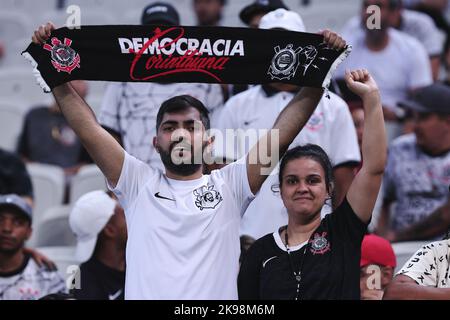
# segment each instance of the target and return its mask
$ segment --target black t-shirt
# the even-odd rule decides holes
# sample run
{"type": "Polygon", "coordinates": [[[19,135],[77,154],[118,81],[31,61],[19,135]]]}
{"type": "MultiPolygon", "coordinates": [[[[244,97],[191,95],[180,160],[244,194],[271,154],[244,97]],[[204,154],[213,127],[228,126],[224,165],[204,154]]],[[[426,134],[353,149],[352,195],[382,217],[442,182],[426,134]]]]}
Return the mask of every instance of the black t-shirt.
{"type": "Polygon", "coordinates": [[[16,194],[22,196],[26,196],[33,197],[32,185],[30,177],[28,173],[24,164],[20,158],[14,154],[0,149],[0,194],[16,194]]]}
{"type": "Polygon", "coordinates": [[[81,287],[80,289],[72,289],[70,293],[78,300],[123,300],[124,298],[125,272],[119,271],[111,268],[103,264],[93,257],[90,260],[80,265],[81,287]]]}
{"type": "Polygon", "coordinates": [[[293,272],[298,272],[303,259],[300,287],[299,300],[326,299],[336,300],[347,299],[360,299],[360,286],[359,288],[361,244],[368,225],[359,220],[346,199],[335,211],[324,218],[319,226],[313,233],[306,246],[291,248],[292,269],[288,254],[278,232],[267,235],[257,240],[249,250],[242,264],[238,278],[238,285],[239,299],[261,299],[266,300],[273,299],[292,300],[296,298],[297,284],[293,272]]]}

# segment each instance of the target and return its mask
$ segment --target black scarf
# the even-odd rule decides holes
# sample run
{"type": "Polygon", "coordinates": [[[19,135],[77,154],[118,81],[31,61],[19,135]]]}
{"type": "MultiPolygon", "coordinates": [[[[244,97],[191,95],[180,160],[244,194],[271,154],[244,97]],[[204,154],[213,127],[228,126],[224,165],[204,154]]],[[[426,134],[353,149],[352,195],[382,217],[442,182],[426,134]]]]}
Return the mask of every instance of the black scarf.
{"type": "Polygon", "coordinates": [[[350,47],[338,51],[330,49],[323,43],[323,36],[317,34],[293,32],[289,31],[222,27],[169,27],[119,25],[121,26],[83,26],[79,29],[61,28],[53,31],[51,37],[44,46],[30,44],[22,55],[32,63],[39,83],[46,92],[63,83],[77,79],[129,82],[157,82],[161,83],[182,82],[229,83],[238,84],[261,84],[273,82],[281,82],[304,86],[328,88],[331,78],[331,73],[350,52],[350,47]]]}

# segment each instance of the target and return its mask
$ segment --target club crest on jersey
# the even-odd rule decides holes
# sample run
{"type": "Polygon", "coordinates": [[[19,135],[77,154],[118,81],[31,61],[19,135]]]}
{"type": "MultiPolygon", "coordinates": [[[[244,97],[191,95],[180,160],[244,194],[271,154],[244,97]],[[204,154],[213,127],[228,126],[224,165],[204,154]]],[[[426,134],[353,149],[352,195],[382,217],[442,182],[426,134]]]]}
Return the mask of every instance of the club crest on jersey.
{"type": "Polygon", "coordinates": [[[65,37],[63,43],[55,37],[50,40],[52,45],[48,44],[44,44],[43,48],[51,53],[52,64],[58,72],[62,71],[70,74],[75,68],[80,68],[80,57],[75,50],[70,47],[73,41],[65,37]]]}
{"type": "Polygon", "coordinates": [[[194,190],[193,193],[195,197],[195,204],[200,210],[207,209],[213,209],[222,201],[222,197],[220,193],[216,190],[214,190],[214,185],[209,185],[207,186],[203,186],[194,190]]]}
{"type": "Polygon", "coordinates": [[[304,69],[303,76],[309,67],[315,59],[318,53],[317,49],[314,46],[310,45],[303,48],[299,47],[296,49],[293,48],[293,44],[288,44],[283,50],[278,46],[274,47],[275,54],[271,62],[271,64],[267,73],[271,76],[272,79],[276,79],[281,80],[286,79],[288,80],[294,77],[300,64],[304,69]]]}
{"type": "Polygon", "coordinates": [[[311,251],[314,255],[318,254],[322,255],[331,250],[331,247],[329,242],[326,238],[327,232],[322,232],[324,233],[316,233],[314,234],[314,238],[309,241],[310,244],[311,242],[311,251]]]}

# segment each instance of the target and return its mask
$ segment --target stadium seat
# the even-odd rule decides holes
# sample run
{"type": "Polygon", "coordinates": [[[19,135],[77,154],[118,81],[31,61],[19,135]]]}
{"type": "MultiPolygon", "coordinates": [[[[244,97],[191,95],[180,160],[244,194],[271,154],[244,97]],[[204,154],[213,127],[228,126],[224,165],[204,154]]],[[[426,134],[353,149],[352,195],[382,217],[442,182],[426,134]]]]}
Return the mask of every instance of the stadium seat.
{"type": "Polygon", "coordinates": [[[12,11],[7,12],[3,10],[0,13],[0,39],[4,42],[6,46],[11,42],[17,39],[26,37],[27,36],[31,37],[32,27],[28,24],[29,18],[27,12],[16,11],[18,12],[12,11]]]}
{"type": "Polygon", "coordinates": [[[5,48],[5,54],[4,59],[0,60],[2,67],[8,68],[12,67],[15,68],[19,68],[22,70],[28,70],[29,75],[31,75],[31,65],[21,54],[22,51],[26,49],[31,42],[31,38],[29,37],[17,39],[7,44],[5,48]]]}
{"type": "Polygon", "coordinates": [[[76,238],[69,225],[69,215],[71,210],[71,206],[67,205],[58,206],[47,209],[43,214],[38,225],[34,224],[33,229],[34,235],[34,246],[37,247],[64,246],[71,246],[76,245],[76,238]]]}
{"type": "Polygon", "coordinates": [[[393,243],[392,245],[397,261],[397,266],[395,272],[399,271],[412,255],[424,245],[429,243],[433,241],[412,241],[410,242],[405,242],[393,243]]]}
{"type": "Polygon", "coordinates": [[[75,255],[75,246],[60,246],[58,247],[40,247],[36,248],[37,251],[52,260],[56,265],[61,276],[62,276],[65,281],[71,273],[72,275],[71,269],[78,266],[80,263],[76,260],[75,255]]]}
{"type": "Polygon", "coordinates": [[[39,0],[39,6],[35,1],[23,0],[2,0],[1,3],[2,4],[1,9],[8,12],[13,11],[18,11],[35,14],[56,8],[56,0],[39,0]]]}
{"type": "Polygon", "coordinates": [[[1,99],[0,102],[0,126],[1,130],[0,139],[0,148],[13,152],[16,150],[19,135],[21,131],[24,117],[25,113],[25,109],[22,102],[1,99]]]}
{"type": "Polygon", "coordinates": [[[0,70],[0,97],[16,100],[22,100],[28,103],[28,107],[39,105],[47,104],[52,101],[51,94],[45,94],[41,88],[37,85],[31,66],[24,68],[6,68],[0,70]]]}
{"type": "MultiPolygon", "coordinates": [[[[65,178],[63,169],[57,166],[34,163],[28,163],[26,166],[31,177],[33,188],[35,205],[33,211],[33,224],[38,226],[45,211],[46,210],[52,207],[57,206],[62,204],[65,190],[65,178]]],[[[32,237],[31,242],[32,244],[36,235],[32,237]]]]}
{"type": "Polygon", "coordinates": [[[104,175],[96,165],[92,164],[83,166],[79,171],[72,179],[70,189],[70,203],[74,203],[83,195],[88,192],[96,190],[105,190],[107,189],[104,175]]]}

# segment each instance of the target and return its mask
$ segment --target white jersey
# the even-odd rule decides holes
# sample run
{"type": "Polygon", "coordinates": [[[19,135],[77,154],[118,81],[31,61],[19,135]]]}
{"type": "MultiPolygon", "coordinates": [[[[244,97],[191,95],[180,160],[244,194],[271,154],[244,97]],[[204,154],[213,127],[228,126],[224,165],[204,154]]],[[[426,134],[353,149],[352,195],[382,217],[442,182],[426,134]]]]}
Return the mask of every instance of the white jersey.
{"type": "MultiPolygon", "coordinates": [[[[402,13],[401,24],[397,30],[401,31],[418,40],[423,46],[427,53],[431,57],[438,56],[443,52],[444,37],[436,26],[433,20],[428,15],[421,12],[403,9],[402,13]]],[[[361,19],[358,15],[349,20],[341,32],[346,35],[351,33],[358,32],[364,33],[365,31],[361,25],[361,19]]]]}
{"type": "Polygon", "coordinates": [[[351,70],[364,68],[368,70],[378,84],[380,90],[382,102],[385,107],[395,110],[398,102],[407,98],[410,91],[433,83],[430,62],[427,54],[423,46],[417,40],[402,32],[389,28],[389,43],[385,49],[381,51],[375,52],[368,49],[365,43],[365,34],[362,32],[350,32],[342,36],[353,48],[352,52],[348,58],[337,68],[335,76],[343,79],[346,68],[351,70]]]}
{"type": "Polygon", "coordinates": [[[218,111],[223,105],[223,96],[221,88],[219,84],[183,83],[162,84],[156,83],[112,83],[107,88],[102,103],[101,112],[99,118],[101,125],[113,130],[122,137],[123,145],[127,152],[141,160],[153,166],[162,170],[163,166],[159,155],[154,148],[152,144],[153,138],[156,134],[156,117],[162,102],[177,95],[188,94],[200,100],[210,112],[210,116],[211,124],[213,124],[218,111]]]}
{"type": "Polygon", "coordinates": [[[18,270],[9,274],[1,273],[0,276],[0,300],[36,300],[50,294],[67,292],[66,284],[57,271],[49,271],[43,267],[39,267],[34,260],[29,257],[31,256],[26,256],[22,267],[18,270]]]}
{"type": "MultiPolygon", "coordinates": [[[[323,97],[320,101],[315,111],[303,129],[294,140],[290,148],[308,143],[320,145],[327,153],[335,166],[349,162],[357,162],[361,161],[356,132],[347,104],[337,95],[330,93],[330,99],[323,97]]],[[[261,86],[256,86],[231,98],[224,106],[219,124],[219,128],[223,131],[227,129],[270,129],[280,113],[295,95],[289,92],[271,92],[261,86]]],[[[256,197],[249,206],[242,220],[240,233],[252,236],[257,239],[276,230],[280,227],[287,224],[287,213],[279,194],[278,181],[278,166],[263,184],[256,197]]],[[[244,137],[238,137],[238,158],[247,153],[257,140],[246,143],[244,137]]],[[[331,212],[330,207],[325,206],[322,215],[331,212]]]]}
{"type": "Polygon", "coordinates": [[[241,216],[253,196],[250,190],[246,171],[245,158],[222,169],[203,176],[199,179],[187,181],[180,181],[167,178],[161,171],[155,169],[125,153],[125,159],[117,186],[113,189],[125,211],[128,231],[128,239],[126,251],[126,264],[125,299],[237,299],[237,280],[240,253],[239,226],[241,216]]]}

